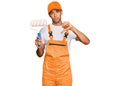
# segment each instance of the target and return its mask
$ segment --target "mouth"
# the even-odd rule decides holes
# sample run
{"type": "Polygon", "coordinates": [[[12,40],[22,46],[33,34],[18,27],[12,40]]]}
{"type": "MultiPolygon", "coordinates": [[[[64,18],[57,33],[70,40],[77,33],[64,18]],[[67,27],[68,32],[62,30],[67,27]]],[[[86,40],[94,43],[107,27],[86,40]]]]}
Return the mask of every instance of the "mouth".
{"type": "Polygon", "coordinates": [[[58,20],[58,18],[54,18],[54,20],[58,20]]]}

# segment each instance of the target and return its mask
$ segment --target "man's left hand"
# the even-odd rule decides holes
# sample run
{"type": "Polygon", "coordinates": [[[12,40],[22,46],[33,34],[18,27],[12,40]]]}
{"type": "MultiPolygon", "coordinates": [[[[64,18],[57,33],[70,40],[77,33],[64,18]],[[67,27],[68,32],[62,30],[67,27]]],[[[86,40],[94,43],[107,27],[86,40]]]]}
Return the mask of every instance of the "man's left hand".
{"type": "Polygon", "coordinates": [[[66,21],[62,23],[62,27],[65,29],[60,33],[63,33],[65,31],[72,30],[73,26],[69,23],[71,22],[66,21]]]}

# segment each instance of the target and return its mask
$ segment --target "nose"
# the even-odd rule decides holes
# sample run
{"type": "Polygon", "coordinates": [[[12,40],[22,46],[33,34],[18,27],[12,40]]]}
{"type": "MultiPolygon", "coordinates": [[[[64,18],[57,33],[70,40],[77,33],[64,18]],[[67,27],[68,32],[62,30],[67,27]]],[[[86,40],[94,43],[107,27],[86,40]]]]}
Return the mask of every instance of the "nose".
{"type": "Polygon", "coordinates": [[[58,16],[57,15],[56,11],[54,14],[54,17],[58,16]]]}

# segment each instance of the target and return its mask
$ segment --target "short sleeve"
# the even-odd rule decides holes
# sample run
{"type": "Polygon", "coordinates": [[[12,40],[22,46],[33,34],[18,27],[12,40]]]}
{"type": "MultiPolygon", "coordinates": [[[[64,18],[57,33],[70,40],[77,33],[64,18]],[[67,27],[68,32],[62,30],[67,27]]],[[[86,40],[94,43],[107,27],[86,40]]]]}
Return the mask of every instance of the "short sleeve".
{"type": "Polygon", "coordinates": [[[67,40],[69,47],[69,51],[71,48],[70,49],[71,44],[71,41],[77,37],[75,33],[74,33],[70,30],[68,35],[67,40]]]}
{"type": "Polygon", "coordinates": [[[48,38],[49,40],[49,36],[47,27],[43,27],[45,28],[41,28],[40,32],[41,34],[42,41],[46,46],[47,42],[48,38]]]}
{"type": "Polygon", "coordinates": [[[75,33],[73,33],[70,29],[68,36],[68,40],[71,40],[76,38],[77,37],[75,33]]]}

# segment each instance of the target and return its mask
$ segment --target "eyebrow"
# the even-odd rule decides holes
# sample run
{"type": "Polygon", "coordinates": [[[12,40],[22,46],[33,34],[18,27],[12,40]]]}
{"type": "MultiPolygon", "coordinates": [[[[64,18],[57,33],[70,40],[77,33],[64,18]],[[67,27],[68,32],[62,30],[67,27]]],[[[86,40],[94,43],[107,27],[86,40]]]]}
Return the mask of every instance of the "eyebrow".
{"type": "MultiPolygon", "coordinates": [[[[58,12],[59,11],[63,11],[58,9],[52,9],[55,10],[58,12]]],[[[49,14],[50,15],[52,11],[50,11],[49,14]]]]}

